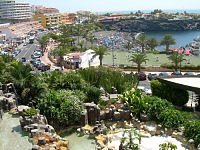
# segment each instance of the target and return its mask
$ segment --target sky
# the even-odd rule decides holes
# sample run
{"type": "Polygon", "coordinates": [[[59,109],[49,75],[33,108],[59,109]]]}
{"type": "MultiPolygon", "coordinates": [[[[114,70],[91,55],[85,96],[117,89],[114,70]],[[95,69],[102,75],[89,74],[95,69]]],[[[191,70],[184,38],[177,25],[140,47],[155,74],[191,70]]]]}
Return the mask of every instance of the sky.
{"type": "Polygon", "coordinates": [[[126,11],[137,10],[145,10],[162,9],[164,10],[179,9],[183,10],[196,9],[200,10],[200,0],[17,0],[19,1],[23,1],[28,2],[34,5],[43,5],[45,6],[58,8],[61,12],[72,12],[80,10],[86,10],[94,12],[98,12],[107,11],[105,12],[114,11],[121,11],[128,10],[126,11]]]}

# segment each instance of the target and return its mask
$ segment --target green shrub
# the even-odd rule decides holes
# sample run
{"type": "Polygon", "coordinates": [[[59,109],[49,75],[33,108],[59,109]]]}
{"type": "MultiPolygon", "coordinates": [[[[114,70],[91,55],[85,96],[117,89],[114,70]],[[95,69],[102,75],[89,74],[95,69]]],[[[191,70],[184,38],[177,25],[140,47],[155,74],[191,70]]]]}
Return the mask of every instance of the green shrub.
{"type": "Polygon", "coordinates": [[[78,123],[80,120],[80,118],[83,108],[82,102],[79,99],[74,93],[73,91],[67,90],[69,91],[63,90],[56,91],[54,90],[50,90],[42,97],[38,100],[38,108],[39,108],[41,113],[46,116],[49,121],[53,121],[56,125],[60,125],[65,126],[72,125],[78,123]]]}
{"type": "Polygon", "coordinates": [[[122,72],[121,71],[110,68],[104,67],[97,67],[99,68],[90,67],[90,68],[79,70],[78,72],[85,81],[94,86],[99,88],[102,87],[104,88],[106,92],[110,93],[114,92],[112,91],[112,87],[116,88],[118,93],[121,93],[128,89],[132,88],[137,82],[137,78],[133,75],[129,75],[122,72]]]}
{"type": "Polygon", "coordinates": [[[162,111],[168,109],[172,109],[173,107],[171,103],[166,100],[161,99],[157,97],[147,96],[146,97],[145,95],[144,100],[147,105],[147,111],[146,109],[147,115],[151,118],[149,119],[158,120],[160,119],[160,115],[162,111]]]}
{"type": "Polygon", "coordinates": [[[169,142],[165,143],[159,145],[159,150],[176,150],[177,148],[177,146],[176,145],[169,142]]]}
{"type": "Polygon", "coordinates": [[[188,140],[193,139],[195,143],[195,144],[197,147],[200,143],[200,121],[198,120],[194,120],[196,121],[190,121],[186,123],[185,124],[184,128],[185,127],[184,135],[188,140]]]}
{"type": "Polygon", "coordinates": [[[97,88],[93,86],[88,86],[85,88],[86,100],[85,102],[95,102],[93,103],[98,104],[101,94],[101,93],[100,89],[97,88]]]}
{"type": "Polygon", "coordinates": [[[177,128],[181,126],[186,120],[180,111],[173,109],[165,109],[167,110],[163,110],[161,113],[159,119],[161,120],[159,120],[161,123],[163,125],[170,128],[177,128]]]}
{"type": "Polygon", "coordinates": [[[31,109],[28,109],[21,114],[24,116],[26,116],[31,117],[37,114],[38,112],[38,110],[33,108],[29,108],[31,109]]]}
{"type": "Polygon", "coordinates": [[[176,88],[173,87],[160,82],[157,80],[152,80],[151,83],[152,94],[153,96],[157,96],[163,99],[165,99],[172,103],[173,104],[178,106],[182,106],[186,104],[187,103],[189,99],[189,95],[187,91],[185,90],[180,89],[176,88]]]}

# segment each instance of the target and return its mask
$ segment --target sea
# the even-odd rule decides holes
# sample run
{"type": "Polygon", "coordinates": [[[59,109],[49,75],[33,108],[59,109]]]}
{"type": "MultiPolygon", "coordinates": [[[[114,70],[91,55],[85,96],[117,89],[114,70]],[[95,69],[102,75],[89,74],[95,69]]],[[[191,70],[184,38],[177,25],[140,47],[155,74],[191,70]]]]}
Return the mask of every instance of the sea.
{"type": "MultiPolygon", "coordinates": [[[[181,47],[185,47],[188,44],[192,42],[195,38],[200,37],[200,30],[195,30],[197,31],[192,30],[194,31],[170,31],[154,32],[146,32],[147,37],[152,37],[158,40],[159,42],[163,38],[165,34],[171,34],[174,39],[175,39],[176,43],[175,45],[169,46],[175,48],[181,47]]],[[[158,49],[162,50],[165,48],[162,46],[157,47],[158,49]]]]}
{"type": "MultiPolygon", "coordinates": [[[[200,37],[200,30],[195,31],[191,30],[193,31],[171,31],[153,32],[146,32],[145,34],[149,37],[153,37],[160,41],[165,34],[171,34],[174,39],[176,40],[176,43],[177,44],[170,46],[175,48],[180,47],[184,47],[188,44],[192,42],[195,38],[200,37]]],[[[188,13],[193,13],[200,14],[200,9],[190,9],[186,10],[178,9],[175,9],[171,10],[163,10],[161,11],[175,13],[177,12],[182,13],[185,11],[188,13]]],[[[108,13],[119,14],[130,14],[132,12],[134,13],[138,11],[139,10],[128,10],[124,11],[108,11],[96,12],[96,14],[104,14],[108,13]]],[[[149,13],[153,11],[154,10],[140,10],[145,13],[149,13]]],[[[158,49],[163,50],[164,48],[163,46],[159,46],[158,49]]]]}
{"type": "MultiPolygon", "coordinates": [[[[187,13],[193,13],[200,14],[200,9],[168,9],[166,10],[161,10],[164,12],[175,13],[179,12],[180,13],[184,13],[185,10],[187,13]]],[[[94,12],[95,14],[99,14],[99,15],[108,13],[115,14],[128,14],[137,12],[138,10],[123,10],[121,11],[104,11],[94,12]]],[[[140,10],[141,12],[145,13],[149,13],[153,11],[154,10],[140,10]]]]}

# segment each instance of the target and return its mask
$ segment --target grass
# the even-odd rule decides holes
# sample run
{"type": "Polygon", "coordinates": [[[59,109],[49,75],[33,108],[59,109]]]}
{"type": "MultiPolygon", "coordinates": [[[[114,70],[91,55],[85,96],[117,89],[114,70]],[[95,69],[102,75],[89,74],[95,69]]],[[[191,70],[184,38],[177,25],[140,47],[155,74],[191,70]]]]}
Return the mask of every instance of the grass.
{"type": "MultiPolygon", "coordinates": [[[[143,66],[148,67],[152,66],[153,67],[158,67],[162,64],[167,64],[172,63],[168,60],[168,56],[170,55],[162,54],[147,54],[148,61],[147,62],[142,64],[143,66]]],[[[129,57],[131,54],[130,52],[124,51],[115,51],[114,54],[116,59],[113,61],[115,61],[115,65],[122,65],[122,64],[126,66],[135,66],[137,65],[129,61],[129,57]]],[[[190,60],[190,65],[196,65],[194,66],[200,65],[200,56],[185,56],[186,61],[183,62],[182,65],[186,65],[188,60],[190,60]]],[[[103,63],[107,65],[112,65],[112,52],[108,53],[110,54],[104,56],[103,63]]]]}

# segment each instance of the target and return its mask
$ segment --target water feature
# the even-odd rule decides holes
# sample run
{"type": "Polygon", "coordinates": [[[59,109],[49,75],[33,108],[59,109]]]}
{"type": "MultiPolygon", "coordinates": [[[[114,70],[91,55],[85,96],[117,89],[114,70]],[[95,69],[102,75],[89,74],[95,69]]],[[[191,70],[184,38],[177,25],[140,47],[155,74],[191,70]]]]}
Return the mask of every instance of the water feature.
{"type": "Polygon", "coordinates": [[[95,140],[89,139],[87,135],[81,136],[81,137],[77,135],[79,134],[74,133],[71,134],[67,136],[64,137],[69,141],[69,149],[72,150],[95,150],[96,148],[95,140]]]}
{"type": "Polygon", "coordinates": [[[32,144],[28,141],[28,136],[23,135],[23,133],[19,122],[19,118],[17,116],[16,118],[11,116],[10,114],[6,113],[5,113],[3,117],[3,120],[0,119],[0,150],[30,150],[32,148],[32,144]]]}
{"type": "MultiPolygon", "coordinates": [[[[199,36],[200,36],[200,31],[164,31],[162,32],[148,32],[145,34],[149,37],[153,37],[157,39],[159,41],[163,38],[165,34],[171,34],[176,41],[176,45],[172,45],[171,47],[176,47],[176,48],[178,47],[185,46],[193,41],[193,39],[199,36]]],[[[162,46],[161,46],[156,49],[160,49],[162,50],[165,48],[162,46]]]]}

